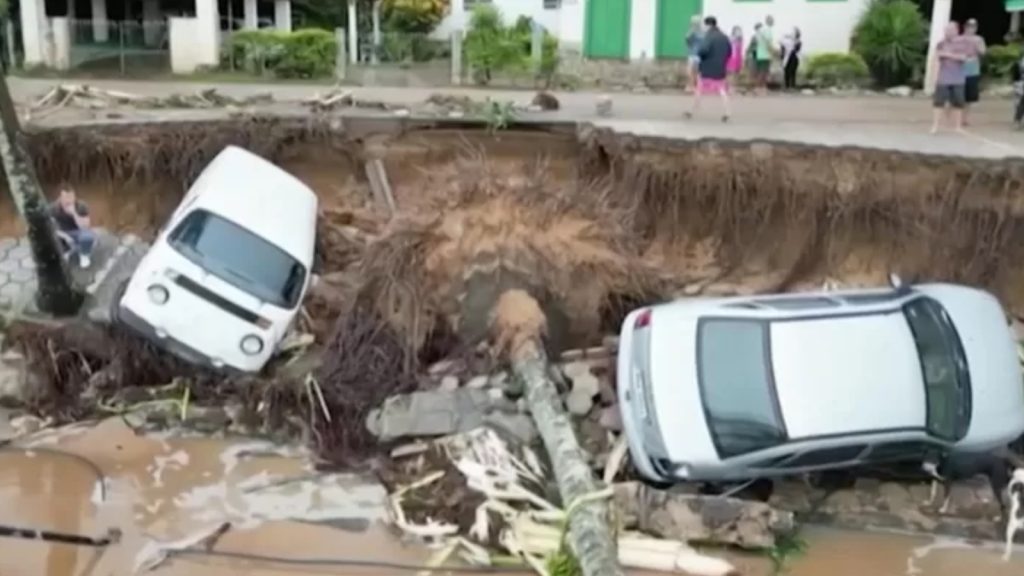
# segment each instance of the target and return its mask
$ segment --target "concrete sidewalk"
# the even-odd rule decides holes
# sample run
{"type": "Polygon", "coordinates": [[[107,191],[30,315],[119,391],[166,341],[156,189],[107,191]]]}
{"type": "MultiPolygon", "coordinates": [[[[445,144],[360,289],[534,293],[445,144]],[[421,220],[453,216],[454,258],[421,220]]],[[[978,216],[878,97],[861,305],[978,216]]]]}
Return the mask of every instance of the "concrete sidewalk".
{"type": "MultiPolygon", "coordinates": [[[[693,140],[715,138],[738,140],[771,140],[822,145],[890,149],[931,154],[986,158],[1024,157],[1024,135],[1013,130],[1010,120],[1012,104],[1011,100],[987,98],[973,109],[970,133],[929,135],[932,110],[927,99],[885,96],[771,95],[762,97],[742,96],[734,97],[732,120],[728,125],[718,121],[718,102],[710,99],[705,106],[706,120],[683,121],[683,111],[689,108],[692,96],[676,93],[611,93],[613,108],[612,118],[598,117],[595,105],[602,94],[593,92],[556,93],[562,105],[558,111],[520,115],[523,120],[587,122],[628,133],[693,140]]],[[[321,85],[124,81],[95,81],[88,84],[104,89],[117,90],[148,96],[191,93],[211,88],[236,99],[263,93],[272,93],[277,103],[259,109],[271,113],[306,114],[296,102],[331,89],[321,85]]],[[[467,88],[441,88],[437,89],[348,87],[356,98],[412,107],[423,104],[430,95],[439,93],[528,104],[534,92],[467,88]]],[[[223,118],[224,110],[160,110],[133,110],[116,116],[121,121],[143,121],[223,118]]],[[[28,103],[62,82],[58,80],[15,78],[9,80],[13,98],[22,103],[28,103]]],[[[100,112],[63,110],[45,119],[32,119],[42,126],[104,120],[110,116],[100,112]]],[[[365,116],[367,111],[355,110],[344,115],[365,116]]]]}

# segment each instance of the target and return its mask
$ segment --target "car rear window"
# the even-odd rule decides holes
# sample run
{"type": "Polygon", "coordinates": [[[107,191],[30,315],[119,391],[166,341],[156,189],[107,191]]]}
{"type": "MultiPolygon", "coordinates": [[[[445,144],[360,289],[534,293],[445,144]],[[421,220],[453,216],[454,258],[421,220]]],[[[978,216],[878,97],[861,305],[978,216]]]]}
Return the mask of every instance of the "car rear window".
{"type": "Polygon", "coordinates": [[[769,362],[767,325],[761,322],[729,319],[704,320],[699,327],[698,366],[700,390],[712,437],[720,457],[724,459],[765,449],[785,442],[786,436],[777,405],[769,362]]]}
{"type": "Polygon", "coordinates": [[[305,278],[305,267],[294,258],[272,243],[227,219],[204,210],[194,210],[171,232],[168,241],[178,252],[219,278],[264,301],[290,310],[296,306],[305,278]]]}

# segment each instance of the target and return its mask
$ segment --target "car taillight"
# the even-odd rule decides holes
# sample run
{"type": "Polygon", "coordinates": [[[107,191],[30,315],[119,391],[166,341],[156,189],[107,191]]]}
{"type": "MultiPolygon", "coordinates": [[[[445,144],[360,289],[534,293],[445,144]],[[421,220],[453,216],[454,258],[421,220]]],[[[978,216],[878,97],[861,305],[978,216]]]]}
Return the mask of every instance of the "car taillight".
{"type": "Polygon", "coordinates": [[[634,325],[634,329],[646,328],[650,326],[652,313],[650,309],[645,309],[636,317],[634,325]]]}

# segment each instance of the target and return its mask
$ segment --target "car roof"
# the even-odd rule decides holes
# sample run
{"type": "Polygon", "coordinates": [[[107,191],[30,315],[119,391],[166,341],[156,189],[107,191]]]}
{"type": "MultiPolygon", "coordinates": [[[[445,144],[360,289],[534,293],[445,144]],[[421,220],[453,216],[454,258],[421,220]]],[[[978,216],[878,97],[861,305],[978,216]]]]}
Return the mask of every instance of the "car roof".
{"type": "Polygon", "coordinates": [[[193,185],[197,197],[193,207],[221,215],[272,242],[306,265],[310,266],[314,248],[318,200],[313,191],[297,178],[270,162],[251,152],[236,146],[228,146],[205,168],[193,185]]]}
{"type": "Polygon", "coordinates": [[[777,320],[769,323],[771,359],[776,393],[788,436],[793,440],[840,434],[852,434],[906,428],[923,428],[926,423],[926,400],[923,376],[910,327],[901,313],[891,313],[796,320],[777,320]]]}

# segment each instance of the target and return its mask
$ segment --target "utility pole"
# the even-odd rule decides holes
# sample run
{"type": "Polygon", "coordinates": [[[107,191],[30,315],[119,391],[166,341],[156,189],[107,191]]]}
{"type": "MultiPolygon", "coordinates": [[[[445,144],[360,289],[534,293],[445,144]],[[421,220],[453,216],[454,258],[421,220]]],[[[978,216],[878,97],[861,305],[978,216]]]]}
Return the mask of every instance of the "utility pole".
{"type": "Polygon", "coordinates": [[[48,205],[35,172],[7,83],[5,68],[0,76],[0,122],[3,128],[0,132],[0,158],[9,191],[19,212],[25,221],[38,281],[36,303],[40,311],[57,316],[71,316],[78,312],[84,300],[84,293],[75,287],[63,258],[52,220],[48,212],[48,205]]]}

